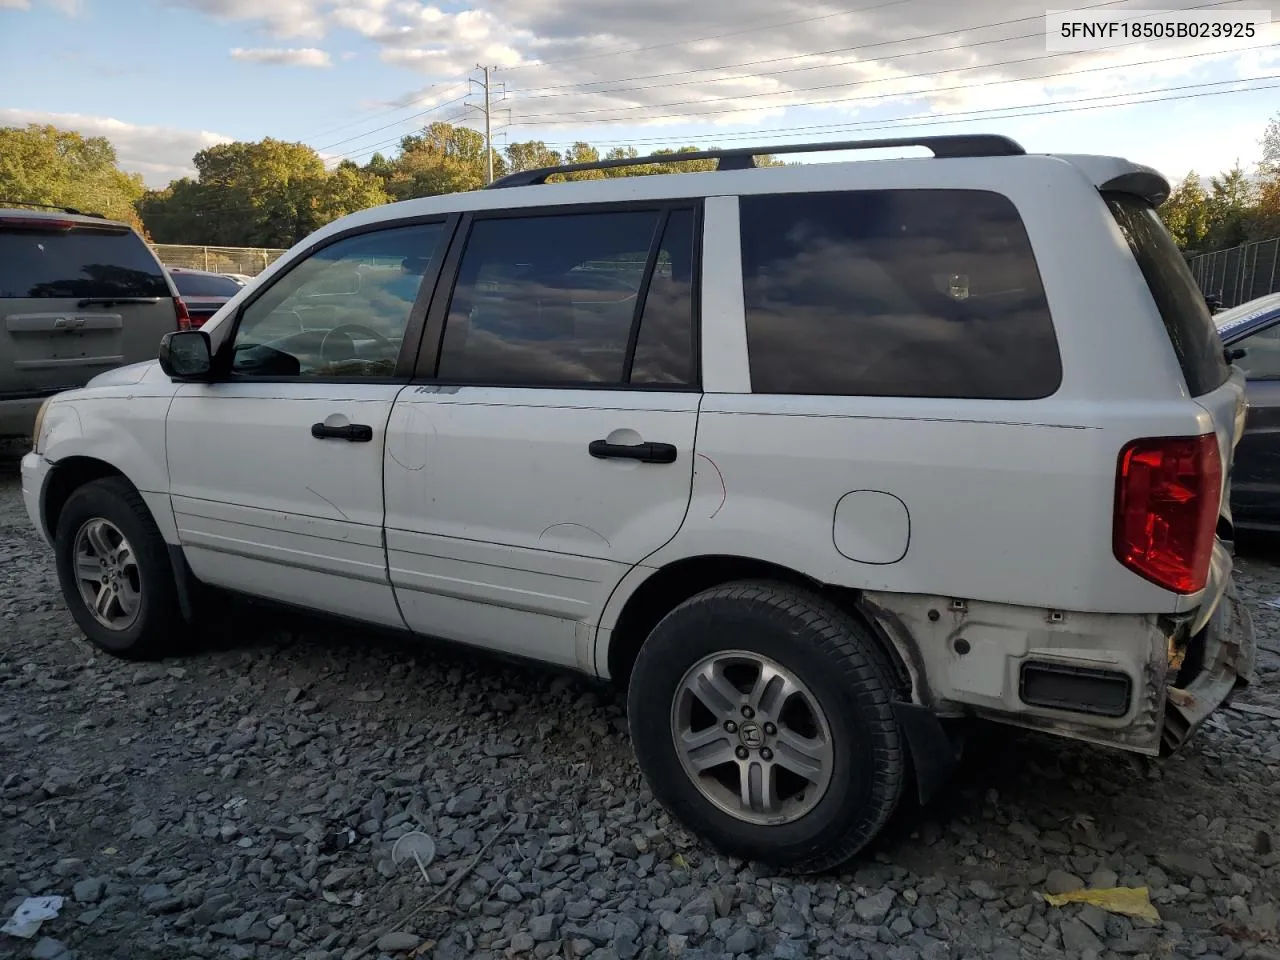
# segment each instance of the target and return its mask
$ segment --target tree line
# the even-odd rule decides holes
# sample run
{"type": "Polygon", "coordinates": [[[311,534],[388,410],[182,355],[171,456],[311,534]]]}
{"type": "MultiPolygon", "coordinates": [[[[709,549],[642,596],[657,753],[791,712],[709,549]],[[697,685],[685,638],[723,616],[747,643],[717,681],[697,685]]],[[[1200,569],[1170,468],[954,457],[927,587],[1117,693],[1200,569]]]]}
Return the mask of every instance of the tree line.
{"type": "MultiPolygon", "coordinates": [[[[220,144],[197,152],[192,161],[197,175],[176,180],[160,190],[146,190],[140,175],[121,172],[113,145],[106,139],[40,125],[0,128],[0,201],[65,205],[132,222],[157,243],[287,248],[329,221],[364,208],[394,201],[476,189],[486,182],[488,159],[482,134],[465,127],[435,123],[402,138],[395,156],[374,153],[363,165],[347,159],[330,168],[311,146],[269,138],[220,144]]],[[[1159,211],[1182,250],[1195,254],[1280,235],[1280,113],[1265,128],[1258,176],[1250,178],[1239,165],[1209,180],[1207,188],[1195,171],[1178,184],[1159,211]]],[[[557,152],[542,141],[515,142],[493,153],[494,176],[543,167],[639,157],[635,147],[616,147],[604,153],[584,141],[557,152]]],[[[554,179],[578,180],[715,169],[715,159],[572,172],[554,179]]],[[[780,165],[775,157],[757,157],[757,165],[780,165]]],[[[698,149],[686,147],[652,152],[666,154],[698,149]]]]}
{"type": "Polygon", "coordinates": [[[1261,141],[1262,155],[1256,177],[1250,177],[1238,162],[1233,168],[1209,179],[1207,187],[1199,174],[1193,170],[1173,189],[1168,200],[1159,208],[1160,214],[1180,248],[1187,254],[1199,254],[1228,248],[1255,240],[1264,240],[1280,236],[1280,113],[1267,124],[1261,141]]]}

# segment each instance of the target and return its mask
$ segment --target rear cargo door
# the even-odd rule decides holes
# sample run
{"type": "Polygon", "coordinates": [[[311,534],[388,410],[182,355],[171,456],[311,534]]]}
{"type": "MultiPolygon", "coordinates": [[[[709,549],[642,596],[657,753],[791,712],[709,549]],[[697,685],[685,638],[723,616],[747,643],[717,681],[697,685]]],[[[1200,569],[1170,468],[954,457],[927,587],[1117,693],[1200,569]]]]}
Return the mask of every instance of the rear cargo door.
{"type": "Polygon", "coordinates": [[[7,399],[45,395],[80,386],[106,369],[156,357],[160,337],[177,326],[172,289],[158,261],[137,234],[123,225],[41,217],[26,218],[0,215],[0,398],[7,399]]]}

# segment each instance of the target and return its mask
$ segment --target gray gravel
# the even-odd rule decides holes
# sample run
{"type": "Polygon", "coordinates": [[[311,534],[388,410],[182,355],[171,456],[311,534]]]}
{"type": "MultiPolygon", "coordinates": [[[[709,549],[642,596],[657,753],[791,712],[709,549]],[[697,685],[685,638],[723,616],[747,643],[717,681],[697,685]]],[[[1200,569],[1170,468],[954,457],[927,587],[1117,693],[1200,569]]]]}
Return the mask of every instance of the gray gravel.
{"type": "Polygon", "coordinates": [[[952,790],[927,810],[906,809],[874,851],[839,876],[798,880],[705,852],[655,804],[631,759],[621,699],[584,681],[247,608],[231,608],[185,658],[140,667],[99,656],[80,638],[59,598],[50,560],[21,512],[16,478],[0,475],[0,889],[5,917],[26,895],[62,895],[65,906],[31,941],[0,937],[0,956],[62,958],[277,958],[331,960],[417,955],[438,958],[832,957],[943,960],[957,958],[1106,957],[1280,960],[1280,656],[1280,612],[1259,602],[1280,594],[1280,567],[1261,556],[1244,560],[1242,586],[1258,617],[1263,684],[1213,721],[1179,756],[1160,764],[1018,732],[992,731],[974,746],[952,790]],[[1048,908],[1043,891],[1148,884],[1163,920],[1150,924],[1079,906],[1048,908]],[[430,834],[437,850],[424,875],[412,861],[396,866],[389,855],[395,839],[414,829],[430,834]]]}

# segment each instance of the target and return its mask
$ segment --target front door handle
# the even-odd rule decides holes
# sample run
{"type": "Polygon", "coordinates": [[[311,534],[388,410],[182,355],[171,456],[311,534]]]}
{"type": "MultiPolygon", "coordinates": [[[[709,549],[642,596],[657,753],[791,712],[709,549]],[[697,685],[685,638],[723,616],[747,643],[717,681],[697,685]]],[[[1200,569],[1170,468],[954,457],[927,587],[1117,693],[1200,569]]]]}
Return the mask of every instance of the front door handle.
{"type": "Polygon", "coordinates": [[[340,426],[330,426],[323,423],[314,423],[311,428],[311,435],[317,439],[342,439],[351,442],[368,442],[372,440],[373,432],[371,426],[360,424],[351,424],[340,426]]]}
{"type": "Polygon", "coordinates": [[[677,449],[673,444],[651,442],[631,445],[610,443],[606,440],[596,440],[589,443],[590,456],[601,459],[632,459],[648,463],[674,463],[677,458],[677,449]]]}

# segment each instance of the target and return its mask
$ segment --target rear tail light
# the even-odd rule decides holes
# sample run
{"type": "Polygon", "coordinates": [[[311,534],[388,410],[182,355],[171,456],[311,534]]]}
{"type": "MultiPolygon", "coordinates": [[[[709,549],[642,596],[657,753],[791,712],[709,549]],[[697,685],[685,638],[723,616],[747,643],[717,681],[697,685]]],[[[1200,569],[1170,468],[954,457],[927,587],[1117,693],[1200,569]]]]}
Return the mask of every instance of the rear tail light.
{"type": "Polygon", "coordinates": [[[1197,437],[1138,439],[1125,446],[1119,457],[1113,537],[1114,554],[1122,564],[1153,583],[1179,594],[1193,594],[1205,588],[1219,515],[1222,480],[1222,467],[1217,437],[1213,433],[1197,437]]]}
{"type": "Polygon", "coordinates": [[[176,297],[175,302],[177,321],[177,330],[182,331],[191,330],[197,328],[184,301],[180,297],[176,297]]]}

